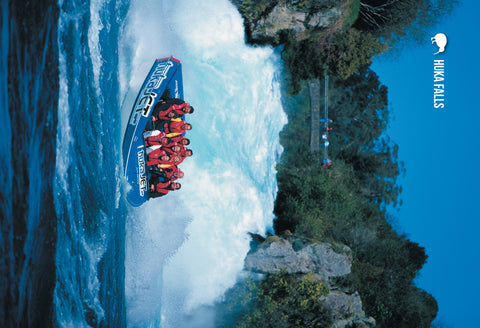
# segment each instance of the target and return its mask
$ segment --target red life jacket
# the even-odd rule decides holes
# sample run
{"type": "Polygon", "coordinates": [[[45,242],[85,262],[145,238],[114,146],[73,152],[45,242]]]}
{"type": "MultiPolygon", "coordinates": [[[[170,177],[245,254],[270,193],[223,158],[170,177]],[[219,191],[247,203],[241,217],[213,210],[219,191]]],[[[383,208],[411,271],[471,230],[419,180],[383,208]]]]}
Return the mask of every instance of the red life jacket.
{"type": "Polygon", "coordinates": [[[162,139],[165,138],[166,138],[166,134],[163,132],[156,130],[152,130],[154,131],[148,131],[144,133],[145,141],[145,142],[147,146],[158,145],[162,145],[162,139]]]}
{"type": "Polygon", "coordinates": [[[159,112],[157,116],[154,120],[154,121],[159,120],[169,120],[172,118],[177,118],[182,116],[185,115],[183,108],[191,105],[188,103],[184,103],[182,104],[174,104],[170,106],[167,110],[159,112]],[[170,112],[171,113],[175,114],[173,116],[169,116],[170,112]]]}
{"type": "Polygon", "coordinates": [[[182,125],[186,124],[187,122],[181,119],[173,119],[170,121],[165,123],[164,126],[164,132],[167,134],[173,133],[177,133],[181,134],[186,132],[186,130],[182,129],[182,125]]]}
{"type": "Polygon", "coordinates": [[[171,188],[171,181],[166,181],[168,182],[160,182],[155,185],[154,186],[154,192],[161,194],[166,194],[170,191],[174,189],[171,188]]]}

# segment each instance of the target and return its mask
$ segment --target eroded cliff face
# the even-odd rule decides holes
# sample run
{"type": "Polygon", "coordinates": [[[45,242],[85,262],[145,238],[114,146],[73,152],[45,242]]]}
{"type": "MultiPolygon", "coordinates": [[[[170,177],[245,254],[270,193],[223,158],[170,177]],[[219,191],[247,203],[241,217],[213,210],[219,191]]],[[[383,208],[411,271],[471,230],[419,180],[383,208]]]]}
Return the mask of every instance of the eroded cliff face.
{"type": "Polygon", "coordinates": [[[282,269],[289,273],[294,274],[306,273],[311,272],[324,278],[345,276],[351,272],[351,260],[350,249],[346,246],[337,247],[335,251],[331,244],[306,243],[298,239],[289,240],[275,236],[271,236],[254,251],[249,254],[245,260],[245,268],[250,271],[260,273],[274,273],[278,272],[282,269]]]}
{"type": "Polygon", "coordinates": [[[252,43],[277,45],[281,43],[282,39],[282,34],[288,33],[298,41],[310,38],[320,30],[335,24],[339,21],[342,13],[342,0],[313,0],[309,1],[299,0],[262,0],[258,1],[246,0],[232,0],[242,14],[245,22],[245,26],[248,42],[252,43]]]}
{"type": "MultiPolygon", "coordinates": [[[[316,280],[326,283],[330,290],[329,295],[320,299],[332,311],[334,322],[332,328],[360,327],[365,328],[375,327],[375,319],[366,316],[362,308],[362,303],[358,292],[337,285],[334,278],[343,277],[350,274],[352,258],[350,249],[344,245],[333,245],[326,243],[311,243],[300,238],[291,236],[287,238],[283,238],[273,235],[262,242],[253,243],[252,250],[245,259],[245,269],[252,272],[265,274],[274,273],[284,270],[301,278],[310,271],[316,280]]],[[[254,237],[257,241],[261,239],[259,236],[254,237]]]]}

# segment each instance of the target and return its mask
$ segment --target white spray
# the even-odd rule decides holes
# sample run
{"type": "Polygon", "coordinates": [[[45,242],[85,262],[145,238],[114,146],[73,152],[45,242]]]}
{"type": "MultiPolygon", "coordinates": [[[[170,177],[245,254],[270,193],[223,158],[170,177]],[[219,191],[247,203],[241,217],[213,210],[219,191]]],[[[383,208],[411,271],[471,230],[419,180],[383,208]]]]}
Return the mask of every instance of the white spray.
{"type": "Polygon", "coordinates": [[[277,76],[281,61],[271,48],[251,47],[245,45],[243,23],[238,11],[228,0],[212,0],[194,1],[181,0],[174,2],[141,1],[132,3],[120,46],[121,54],[120,62],[131,68],[121,72],[122,91],[137,90],[155,58],[174,56],[182,61],[185,99],[195,107],[195,113],[186,119],[193,124],[193,130],[188,132],[194,156],[185,160],[181,167],[185,174],[181,190],[164,198],[151,200],[139,210],[133,210],[127,222],[126,291],[128,325],[135,326],[181,327],[179,318],[194,312],[202,306],[211,304],[220,299],[225,291],[234,284],[243,267],[243,261],[249,249],[249,232],[264,234],[273,227],[273,205],[277,190],[275,164],[282,150],[279,144],[279,132],[287,121],[280,102],[280,88],[277,76]]]}

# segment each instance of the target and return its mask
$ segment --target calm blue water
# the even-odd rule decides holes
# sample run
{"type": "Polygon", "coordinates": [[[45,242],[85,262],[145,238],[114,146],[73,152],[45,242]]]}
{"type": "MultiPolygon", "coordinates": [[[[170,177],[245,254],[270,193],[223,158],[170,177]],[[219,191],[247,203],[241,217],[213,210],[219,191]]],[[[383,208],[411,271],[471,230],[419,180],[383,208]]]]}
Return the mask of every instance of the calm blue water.
{"type": "MultiPolygon", "coordinates": [[[[273,204],[277,191],[275,166],[282,150],[279,144],[279,133],[286,121],[280,102],[279,74],[281,68],[279,54],[269,48],[247,47],[244,42],[243,21],[229,0],[125,1],[92,0],[79,4],[75,1],[59,1],[60,11],[57,34],[59,69],[58,105],[53,186],[53,203],[57,217],[56,280],[53,296],[55,322],[62,327],[116,326],[145,327],[214,327],[211,307],[242,274],[243,260],[249,249],[249,232],[263,234],[273,229],[273,204]],[[155,58],[172,56],[182,60],[185,98],[195,107],[195,113],[188,117],[194,128],[189,134],[194,155],[181,165],[185,173],[181,190],[164,198],[152,200],[137,210],[129,207],[124,198],[126,188],[120,151],[125,123],[130,111],[132,100],[155,58]]],[[[0,69],[4,71],[5,53],[2,44],[0,69]]],[[[7,102],[6,90],[0,89],[2,106],[7,102]]],[[[9,184],[12,175],[3,174],[2,184],[9,184]]],[[[2,238],[7,233],[2,222],[2,238]]],[[[2,149],[2,153],[9,154],[8,149],[2,149]]],[[[6,125],[7,136],[12,134],[6,125]]]]}

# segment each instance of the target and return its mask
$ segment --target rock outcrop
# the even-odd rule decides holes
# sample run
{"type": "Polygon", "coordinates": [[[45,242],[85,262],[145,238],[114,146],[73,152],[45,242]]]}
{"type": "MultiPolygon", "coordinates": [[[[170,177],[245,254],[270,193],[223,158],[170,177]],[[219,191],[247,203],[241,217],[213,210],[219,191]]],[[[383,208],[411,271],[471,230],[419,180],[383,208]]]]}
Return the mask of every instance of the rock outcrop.
{"type": "Polygon", "coordinates": [[[317,243],[311,244],[305,244],[298,240],[292,242],[275,236],[271,236],[254,252],[249,254],[245,260],[245,268],[250,271],[260,273],[272,273],[279,272],[282,268],[289,273],[306,273],[311,272],[325,278],[343,276],[350,273],[351,263],[350,249],[346,246],[341,246],[336,252],[330,244],[321,244],[317,243]]]}
{"type": "Polygon", "coordinates": [[[366,316],[362,308],[362,304],[360,296],[357,291],[352,294],[349,294],[343,291],[337,290],[331,290],[328,296],[322,298],[322,300],[326,306],[332,310],[334,322],[332,328],[345,328],[349,327],[368,328],[375,327],[375,319],[371,317],[366,317],[366,316]]]}
{"type": "Polygon", "coordinates": [[[289,32],[292,35],[299,41],[310,37],[320,29],[325,28],[335,23],[340,19],[342,12],[341,1],[335,0],[313,0],[308,2],[299,0],[263,0],[254,5],[248,0],[234,0],[234,2],[243,14],[248,40],[250,43],[267,43],[275,45],[279,45],[281,38],[281,33],[289,32]],[[250,6],[248,13],[241,9],[246,7],[250,6]],[[255,6],[255,9],[250,8],[255,6]]]}
{"type": "Polygon", "coordinates": [[[346,290],[336,285],[333,278],[342,277],[351,273],[351,250],[345,245],[339,246],[326,243],[313,243],[291,236],[287,239],[276,236],[270,236],[264,241],[258,236],[253,237],[257,242],[252,245],[252,249],[245,259],[245,269],[252,272],[265,274],[278,272],[283,269],[288,273],[301,276],[307,273],[311,272],[314,278],[327,284],[330,290],[329,296],[320,298],[325,306],[331,309],[334,321],[332,328],[342,328],[353,327],[370,328],[375,327],[375,319],[366,316],[362,308],[362,304],[359,294],[350,290],[346,290]]]}

